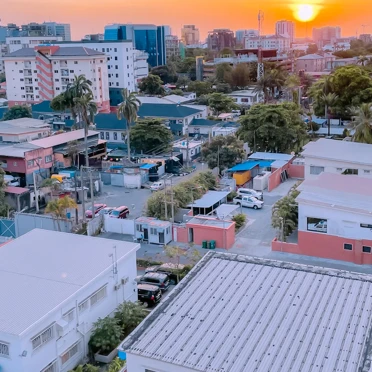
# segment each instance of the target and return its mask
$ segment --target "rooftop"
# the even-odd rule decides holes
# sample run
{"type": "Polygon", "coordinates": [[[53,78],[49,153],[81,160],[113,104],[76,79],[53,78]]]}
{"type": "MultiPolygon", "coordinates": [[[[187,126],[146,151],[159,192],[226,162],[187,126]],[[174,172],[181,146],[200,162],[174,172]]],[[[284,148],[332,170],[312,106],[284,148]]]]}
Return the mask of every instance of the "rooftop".
{"type": "Polygon", "coordinates": [[[0,128],[3,128],[3,126],[10,126],[22,128],[39,128],[50,127],[50,125],[42,120],[30,118],[18,118],[20,119],[16,119],[4,121],[3,120],[0,124],[0,128]]]}
{"type": "Polygon", "coordinates": [[[191,101],[193,99],[183,97],[183,96],[171,94],[171,95],[164,96],[163,99],[168,101],[172,103],[179,104],[180,104],[191,101]]]}
{"type": "Polygon", "coordinates": [[[40,146],[35,145],[29,142],[23,142],[25,143],[9,144],[0,145],[0,155],[5,156],[12,157],[23,158],[26,152],[32,151],[35,150],[40,149],[40,146]]]}
{"type": "Polygon", "coordinates": [[[324,59],[324,57],[320,55],[316,54],[310,54],[297,58],[299,60],[309,60],[320,59],[324,59]]]}
{"type": "Polygon", "coordinates": [[[186,149],[188,148],[191,149],[195,147],[201,146],[203,142],[201,141],[190,140],[188,144],[186,140],[180,140],[178,141],[173,143],[173,148],[186,149]]]}
{"type": "Polygon", "coordinates": [[[153,104],[149,103],[143,103],[140,107],[138,113],[139,117],[153,117],[176,118],[182,118],[193,115],[198,114],[203,110],[197,109],[176,104],[167,104],[167,105],[156,103],[153,104]]]}
{"type": "MultiPolygon", "coordinates": [[[[32,141],[30,141],[30,143],[43,148],[47,148],[57,146],[75,140],[83,139],[84,137],[84,129],[80,129],[74,131],[58,134],[48,137],[32,141]]],[[[91,136],[97,135],[98,137],[99,132],[95,131],[88,131],[88,138],[91,136]]]]}
{"type": "Polygon", "coordinates": [[[322,172],[316,179],[309,179],[304,181],[298,188],[301,192],[297,199],[299,201],[340,209],[351,209],[356,212],[369,214],[372,209],[372,179],[368,178],[363,178],[356,176],[331,173],[326,173],[322,172]]]}
{"type": "Polygon", "coordinates": [[[259,152],[255,152],[249,156],[249,159],[266,160],[274,160],[272,161],[278,160],[282,160],[289,161],[294,158],[294,155],[289,154],[277,153],[259,152]]]}
{"type": "Polygon", "coordinates": [[[239,164],[238,164],[227,170],[230,172],[247,171],[252,169],[256,167],[257,166],[262,168],[266,167],[270,167],[273,161],[265,161],[253,160],[249,160],[243,163],[239,164]]]}
{"type": "Polygon", "coordinates": [[[0,281],[7,284],[0,287],[0,298],[5,300],[0,307],[0,332],[17,335],[21,334],[89,283],[106,270],[112,270],[112,260],[109,256],[113,251],[113,245],[116,245],[118,262],[130,253],[139,249],[137,244],[126,242],[113,242],[106,239],[38,229],[35,229],[0,248],[0,281]],[[89,264],[86,263],[89,256],[89,264]]]}
{"type": "Polygon", "coordinates": [[[372,165],[372,145],[368,144],[354,142],[333,140],[331,139],[319,139],[316,141],[312,141],[305,145],[302,154],[305,158],[308,157],[346,162],[359,164],[372,165]]]}
{"type": "Polygon", "coordinates": [[[146,104],[144,103],[151,104],[171,104],[174,102],[171,102],[162,98],[150,96],[137,96],[137,97],[142,104],[146,104]]]}
{"type": "Polygon", "coordinates": [[[155,218],[149,217],[138,217],[135,221],[137,222],[135,223],[147,224],[151,226],[166,227],[167,227],[172,224],[168,221],[165,221],[159,220],[155,218]]]}
{"type": "Polygon", "coordinates": [[[227,221],[223,219],[212,218],[202,217],[196,216],[198,217],[194,217],[187,222],[187,224],[203,225],[213,227],[224,228],[228,228],[234,222],[230,221],[227,221]]]}
{"type": "Polygon", "coordinates": [[[255,96],[259,93],[255,92],[254,93],[254,89],[249,89],[247,90],[242,90],[234,91],[228,95],[232,96],[255,96]]]}
{"type": "Polygon", "coordinates": [[[218,203],[225,198],[229,193],[230,192],[220,191],[208,191],[207,193],[203,195],[200,199],[194,201],[194,203],[189,205],[189,207],[198,208],[208,208],[213,206],[218,203]]]}
{"type": "Polygon", "coordinates": [[[122,347],[127,353],[144,357],[151,363],[151,359],[197,371],[206,372],[226,371],[245,372],[249,365],[249,371],[268,372],[299,371],[303,372],[326,371],[369,371],[370,357],[370,346],[372,294],[372,277],[368,275],[237,255],[209,252],[182,281],[166,299],[157,307],[125,341],[122,347]]]}
{"type": "MultiPolygon", "coordinates": [[[[62,46],[64,47],[59,47],[59,49],[55,51],[49,56],[46,58],[61,57],[72,57],[77,56],[75,57],[92,56],[105,56],[105,54],[101,52],[88,48],[80,46],[68,47],[62,46]]],[[[23,48],[8,54],[4,57],[35,57],[37,53],[34,48],[23,48]]]]}

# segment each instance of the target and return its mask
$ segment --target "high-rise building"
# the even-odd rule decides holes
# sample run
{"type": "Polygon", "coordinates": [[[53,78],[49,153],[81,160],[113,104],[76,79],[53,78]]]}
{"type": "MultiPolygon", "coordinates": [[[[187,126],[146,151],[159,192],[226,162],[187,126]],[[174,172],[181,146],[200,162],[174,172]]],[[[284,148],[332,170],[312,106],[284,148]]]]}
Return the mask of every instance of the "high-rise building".
{"type": "Polygon", "coordinates": [[[83,41],[103,41],[104,39],[104,35],[102,34],[87,34],[87,36],[86,34],[82,40],[83,41]]]}
{"type": "Polygon", "coordinates": [[[286,51],[290,49],[290,38],[278,35],[272,35],[270,36],[262,36],[260,39],[259,37],[245,38],[245,49],[258,49],[260,45],[264,49],[274,49],[280,52],[286,51]]]}
{"type": "Polygon", "coordinates": [[[322,47],[327,44],[334,43],[337,39],[341,38],[341,28],[339,27],[334,27],[326,26],[328,27],[318,28],[313,28],[313,41],[319,46],[317,47],[322,47]]]}
{"type": "Polygon", "coordinates": [[[135,49],[148,53],[148,63],[153,67],[166,64],[165,39],[166,34],[169,32],[168,26],[159,26],[143,24],[112,24],[105,27],[104,37],[105,41],[125,40],[132,41],[135,49]]]}
{"type": "Polygon", "coordinates": [[[208,42],[208,48],[213,51],[220,51],[224,49],[225,48],[234,48],[236,43],[235,44],[235,39],[234,32],[229,29],[213,29],[215,30],[209,32],[208,35],[207,44],[208,42]]]}
{"type": "Polygon", "coordinates": [[[69,83],[73,80],[75,75],[85,75],[92,83],[93,98],[97,105],[100,112],[110,112],[107,56],[102,52],[83,47],[74,46],[72,47],[63,47],[57,46],[46,45],[33,48],[23,48],[4,56],[6,80],[13,83],[7,85],[7,95],[9,106],[17,104],[37,103],[43,101],[49,101],[59,94],[65,91],[69,83]]]}
{"type": "Polygon", "coordinates": [[[62,37],[64,41],[71,41],[71,31],[70,24],[65,24],[53,22],[44,22],[45,27],[46,25],[47,31],[47,36],[58,36],[62,37]]]}
{"type": "Polygon", "coordinates": [[[0,26],[0,43],[5,43],[6,37],[8,36],[8,32],[7,27],[3,26],[0,26]]]}
{"type": "Polygon", "coordinates": [[[7,37],[46,37],[53,36],[62,38],[62,40],[69,41],[71,40],[71,33],[70,24],[65,24],[53,22],[45,22],[41,24],[33,22],[29,23],[30,24],[25,24],[20,27],[14,24],[8,24],[7,29],[7,37]]]}
{"type": "Polygon", "coordinates": [[[8,45],[8,49],[9,53],[11,53],[20,49],[25,48],[33,48],[36,46],[44,44],[49,44],[61,41],[63,41],[62,37],[48,36],[32,36],[34,37],[26,36],[19,36],[17,37],[7,37],[6,40],[6,44],[8,45]]]}
{"type": "Polygon", "coordinates": [[[289,38],[291,43],[294,41],[295,33],[295,26],[294,22],[285,20],[281,20],[276,22],[275,32],[276,34],[284,37],[289,38]]]}
{"type": "Polygon", "coordinates": [[[182,29],[181,30],[181,38],[185,45],[194,45],[199,43],[200,39],[199,29],[194,25],[184,25],[182,29]]]}
{"type": "Polygon", "coordinates": [[[166,51],[166,56],[167,60],[174,58],[179,58],[180,56],[180,41],[176,35],[169,35],[165,37],[166,51]]]}
{"type": "Polygon", "coordinates": [[[258,35],[258,30],[252,29],[246,29],[242,30],[237,30],[236,33],[236,42],[239,43],[244,43],[244,38],[247,37],[257,37],[258,35]]]}
{"type": "Polygon", "coordinates": [[[107,57],[108,80],[110,101],[110,106],[116,106],[123,101],[122,100],[121,90],[125,88],[130,92],[138,91],[138,84],[142,78],[148,75],[149,70],[147,61],[148,55],[133,48],[133,41],[104,41],[84,40],[80,42],[70,42],[56,43],[56,45],[63,47],[86,47],[98,52],[105,53],[107,57]]]}

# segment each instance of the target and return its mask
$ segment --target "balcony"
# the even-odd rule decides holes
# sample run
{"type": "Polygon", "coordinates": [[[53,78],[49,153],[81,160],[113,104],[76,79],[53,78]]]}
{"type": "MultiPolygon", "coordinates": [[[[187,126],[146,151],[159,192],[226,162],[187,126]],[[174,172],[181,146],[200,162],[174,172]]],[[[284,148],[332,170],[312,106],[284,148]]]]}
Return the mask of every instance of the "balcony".
{"type": "Polygon", "coordinates": [[[61,81],[62,85],[68,85],[69,83],[69,79],[66,79],[62,78],[61,81]]]}
{"type": "Polygon", "coordinates": [[[60,61],[60,67],[63,68],[67,68],[68,66],[67,61],[60,61]]]}
{"type": "Polygon", "coordinates": [[[26,87],[26,93],[31,94],[33,94],[34,93],[33,88],[29,87],[26,87]]]}
{"type": "Polygon", "coordinates": [[[61,68],[61,76],[68,77],[69,75],[69,70],[68,69],[64,69],[62,70],[61,68]]]}
{"type": "Polygon", "coordinates": [[[32,76],[32,70],[30,69],[25,69],[24,72],[24,76],[28,77],[26,76],[32,76]]]}
{"type": "Polygon", "coordinates": [[[25,81],[25,85],[33,85],[33,80],[31,79],[27,79],[26,77],[25,81]]]}
{"type": "Polygon", "coordinates": [[[24,63],[24,68],[29,69],[32,67],[31,64],[31,62],[27,61],[25,62],[24,63]]]}

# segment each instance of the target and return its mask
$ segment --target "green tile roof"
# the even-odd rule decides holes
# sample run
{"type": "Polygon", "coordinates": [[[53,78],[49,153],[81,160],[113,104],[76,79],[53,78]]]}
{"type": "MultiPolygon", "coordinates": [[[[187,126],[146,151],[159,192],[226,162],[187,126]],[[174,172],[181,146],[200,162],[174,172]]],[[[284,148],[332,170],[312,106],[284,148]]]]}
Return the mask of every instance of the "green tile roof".
{"type": "Polygon", "coordinates": [[[140,106],[138,114],[141,117],[153,117],[176,118],[184,118],[195,114],[199,114],[202,110],[183,106],[175,104],[155,104],[145,103],[140,106]]]}

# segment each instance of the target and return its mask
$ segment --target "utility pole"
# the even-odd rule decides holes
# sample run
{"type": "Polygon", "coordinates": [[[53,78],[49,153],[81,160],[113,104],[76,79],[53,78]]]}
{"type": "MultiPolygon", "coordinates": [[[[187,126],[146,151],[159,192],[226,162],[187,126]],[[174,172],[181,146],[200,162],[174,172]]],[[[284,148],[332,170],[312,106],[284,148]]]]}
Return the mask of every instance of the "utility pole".
{"type": "Polygon", "coordinates": [[[218,146],[217,155],[217,166],[219,174],[220,174],[220,146],[218,146]]]}
{"type": "Polygon", "coordinates": [[[85,203],[85,197],[84,180],[84,166],[81,166],[80,171],[81,184],[82,194],[82,204],[83,214],[82,219],[83,217],[83,223],[87,222],[86,221],[86,217],[85,212],[86,212],[85,203]]]}
{"type": "Polygon", "coordinates": [[[190,164],[189,149],[189,128],[187,123],[186,130],[186,152],[187,150],[186,157],[186,164],[188,168],[190,166],[189,162],[190,164]]]}
{"type": "Polygon", "coordinates": [[[38,192],[36,182],[36,176],[34,171],[33,174],[33,179],[34,187],[35,201],[36,213],[39,213],[39,209],[38,192]]]}
{"type": "Polygon", "coordinates": [[[166,222],[168,220],[167,203],[167,183],[165,179],[164,186],[164,196],[165,212],[165,218],[166,222]]]}
{"type": "Polygon", "coordinates": [[[174,201],[173,188],[172,177],[170,178],[171,194],[171,222],[174,223],[174,201]]]}
{"type": "Polygon", "coordinates": [[[95,218],[94,200],[94,187],[92,173],[92,168],[89,168],[90,182],[91,199],[92,207],[91,206],[92,214],[92,219],[95,218]]]}
{"type": "MultiPolygon", "coordinates": [[[[78,204],[78,200],[77,183],[76,171],[75,169],[74,176],[74,183],[75,187],[74,185],[75,191],[75,200],[76,204],[78,204]]],[[[76,208],[75,211],[76,224],[78,224],[79,220],[78,215],[78,208],[76,208]]]]}
{"type": "Polygon", "coordinates": [[[258,38],[259,36],[258,43],[258,57],[257,76],[257,81],[258,81],[263,77],[264,73],[264,67],[262,53],[262,25],[264,17],[264,13],[260,10],[259,9],[258,18],[258,38]]]}

